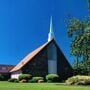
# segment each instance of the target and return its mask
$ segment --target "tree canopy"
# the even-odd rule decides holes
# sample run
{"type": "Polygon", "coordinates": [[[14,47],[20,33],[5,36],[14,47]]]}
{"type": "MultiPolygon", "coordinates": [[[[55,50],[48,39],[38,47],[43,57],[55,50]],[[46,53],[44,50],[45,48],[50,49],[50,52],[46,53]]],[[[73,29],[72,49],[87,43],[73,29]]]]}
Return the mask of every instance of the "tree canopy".
{"type": "Polygon", "coordinates": [[[70,51],[71,54],[76,57],[76,61],[77,63],[76,64],[77,68],[81,67],[82,65],[85,70],[86,70],[85,72],[87,75],[89,71],[90,73],[90,17],[87,17],[81,20],[77,18],[73,18],[69,19],[67,24],[68,32],[68,37],[71,38],[70,51]],[[86,72],[87,71],[87,74],[86,72]]]}

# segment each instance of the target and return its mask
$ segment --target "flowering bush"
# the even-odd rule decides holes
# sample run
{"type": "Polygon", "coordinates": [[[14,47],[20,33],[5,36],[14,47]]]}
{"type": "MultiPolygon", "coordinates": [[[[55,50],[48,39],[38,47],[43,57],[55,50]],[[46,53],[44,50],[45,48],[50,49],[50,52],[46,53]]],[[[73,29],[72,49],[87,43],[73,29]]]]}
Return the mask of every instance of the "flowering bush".
{"type": "Polygon", "coordinates": [[[90,85],[90,76],[84,76],[76,75],[78,76],[74,76],[67,79],[66,82],[67,84],[71,85],[75,84],[73,85],[90,85]]]}

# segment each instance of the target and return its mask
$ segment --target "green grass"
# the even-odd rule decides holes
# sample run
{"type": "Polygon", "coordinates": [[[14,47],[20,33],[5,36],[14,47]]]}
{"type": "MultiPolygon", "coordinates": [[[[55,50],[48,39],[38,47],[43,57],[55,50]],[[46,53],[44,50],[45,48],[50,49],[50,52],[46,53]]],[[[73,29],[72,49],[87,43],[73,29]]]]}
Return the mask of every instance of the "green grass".
{"type": "Polygon", "coordinates": [[[69,86],[62,84],[57,83],[59,84],[56,83],[14,83],[4,82],[0,82],[0,90],[90,90],[90,87],[88,86],[69,86]]]}

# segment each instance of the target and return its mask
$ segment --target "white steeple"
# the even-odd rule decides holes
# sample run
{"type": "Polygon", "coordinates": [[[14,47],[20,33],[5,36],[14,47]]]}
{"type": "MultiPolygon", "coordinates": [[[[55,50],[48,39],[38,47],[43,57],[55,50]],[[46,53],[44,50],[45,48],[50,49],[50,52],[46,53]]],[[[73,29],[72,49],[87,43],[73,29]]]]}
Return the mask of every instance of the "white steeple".
{"type": "Polygon", "coordinates": [[[52,22],[52,17],[51,15],[50,26],[50,30],[48,36],[48,42],[52,40],[53,38],[54,40],[54,35],[52,22]]]}

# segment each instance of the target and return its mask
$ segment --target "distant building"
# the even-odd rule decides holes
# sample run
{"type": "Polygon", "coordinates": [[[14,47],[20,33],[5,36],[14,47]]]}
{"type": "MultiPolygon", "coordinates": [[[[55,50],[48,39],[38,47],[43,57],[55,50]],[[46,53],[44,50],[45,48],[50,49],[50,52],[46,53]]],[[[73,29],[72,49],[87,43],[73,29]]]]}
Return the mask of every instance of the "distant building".
{"type": "Polygon", "coordinates": [[[10,70],[14,68],[14,65],[0,65],[0,74],[6,74],[10,73],[10,70]]]}
{"type": "Polygon", "coordinates": [[[63,79],[68,78],[66,77],[72,76],[73,72],[72,68],[62,52],[58,46],[55,40],[54,35],[52,24],[52,19],[51,17],[50,26],[50,31],[48,37],[48,41],[44,44],[42,45],[38,48],[29,54],[22,60],[10,71],[11,73],[11,78],[18,78],[19,75],[23,73],[26,74],[30,74],[34,76],[46,76],[48,74],[57,74],[63,79]]]}

